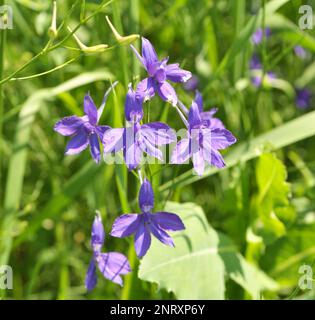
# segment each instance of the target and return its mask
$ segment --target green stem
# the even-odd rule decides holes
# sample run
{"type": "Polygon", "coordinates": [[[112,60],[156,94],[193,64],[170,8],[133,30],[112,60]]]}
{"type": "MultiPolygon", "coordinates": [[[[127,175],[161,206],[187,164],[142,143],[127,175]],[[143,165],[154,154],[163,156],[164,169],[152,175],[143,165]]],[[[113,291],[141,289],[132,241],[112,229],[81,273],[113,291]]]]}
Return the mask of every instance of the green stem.
{"type": "MultiPolygon", "coordinates": [[[[6,36],[6,30],[4,29],[0,31],[0,80],[2,77],[3,72],[4,56],[4,52],[6,36]]],[[[2,154],[3,128],[3,122],[0,122],[0,206],[1,208],[2,190],[3,190],[2,185],[2,162],[3,158],[2,154]]],[[[2,119],[4,114],[3,93],[3,88],[1,84],[0,85],[0,119],[2,119]]],[[[0,5],[4,5],[5,0],[0,0],[0,5]]]]}

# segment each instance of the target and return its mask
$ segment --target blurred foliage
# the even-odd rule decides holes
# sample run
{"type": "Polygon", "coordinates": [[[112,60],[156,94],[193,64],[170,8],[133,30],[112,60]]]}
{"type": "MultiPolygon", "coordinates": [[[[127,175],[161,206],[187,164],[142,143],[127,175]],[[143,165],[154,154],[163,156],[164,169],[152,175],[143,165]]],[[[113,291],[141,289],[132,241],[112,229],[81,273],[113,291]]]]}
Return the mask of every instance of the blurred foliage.
{"type": "MultiPolygon", "coordinates": [[[[300,265],[309,264],[315,272],[315,160],[315,115],[312,107],[304,110],[297,108],[294,87],[315,87],[315,29],[303,31],[298,28],[299,6],[307,3],[315,7],[315,1],[291,0],[253,1],[203,0],[167,0],[57,1],[57,39],[51,38],[48,32],[51,25],[52,1],[7,1],[13,8],[14,28],[0,32],[0,235],[0,264],[10,264],[14,271],[14,290],[0,291],[1,295],[16,299],[166,299],[182,298],[271,299],[315,299],[315,290],[303,291],[298,286],[300,265]],[[100,277],[96,289],[87,295],[83,284],[90,257],[90,229],[95,210],[100,210],[107,232],[116,217],[123,212],[137,212],[136,198],[139,187],[137,178],[121,165],[94,165],[88,151],[76,156],[64,157],[66,139],[53,132],[54,123],[62,117],[73,114],[82,115],[84,94],[89,90],[98,106],[111,82],[118,80],[119,84],[107,102],[101,122],[114,127],[123,124],[123,107],[128,82],[136,83],[145,73],[126,43],[118,44],[105,19],[106,14],[121,35],[139,34],[151,40],[161,58],[169,55],[171,63],[178,62],[197,76],[207,110],[214,106],[219,109],[218,116],[238,139],[238,143],[224,154],[228,166],[226,170],[208,169],[203,179],[192,175],[190,166],[150,165],[148,174],[156,193],[156,206],[161,209],[169,199],[180,215],[187,215],[187,208],[201,217],[207,231],[203,235],[194,224],[186,232],[197,248],[212,249],[221,236],[233,246],[233,256],[221,256],[217,253],[200,264],[193,260],[188,265],[174,264],[179,276],[185,271],[183,278],[166,280],[162,271],[145,276],[144,269],[151,263],[157,264],[172,256],[176,257],[190,249],[179,244],[174,250],[155,242],[150,254],[142,261],[138,279],[138,263],[135,257],[132,239],[118,239],[106,236],[106,251],[120,251],[127,255],[133,267],[133,273],[124,277],[124,289],[100,277]],[[265,71],[273,71],[277,76],[277,82],[257,88],[251,84],[249,62],[254,52],[261,57],[265,71]],[[254,46],[250,38],[257,27],[270,27],[273,35],[258,46],[254,46]],[[88,48],[104,43],[110,47],[103,52],[81,52],[67,25],[88,48]],[[201,284],[206,278],[209,289],[190,291],[185,280],[201,284]],[[299,59],[292,48],[301,44],[307,52],[306,59],[299,59]]],[[[174,129],[181,129],[175,110],[158,99],[153,99],[150,105],[150,119],[167,121],[174,129]]],[[[176,90],[184,103],[190,105],[194,95],[176,84],[176,90]]],[[[134,44],[139,48],[141,43],[138,39],[134,44]]]]}

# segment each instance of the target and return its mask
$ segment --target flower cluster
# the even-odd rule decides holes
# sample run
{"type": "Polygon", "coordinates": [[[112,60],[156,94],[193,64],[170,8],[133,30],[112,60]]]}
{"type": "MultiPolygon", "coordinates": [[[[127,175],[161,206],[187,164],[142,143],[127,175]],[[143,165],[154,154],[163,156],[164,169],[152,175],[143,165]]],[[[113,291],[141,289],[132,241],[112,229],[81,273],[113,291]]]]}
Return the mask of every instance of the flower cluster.
{"type": "MultiPolygon", "coordinates": [[[[264,85],[268,86],[272,86],[275,81],[277,77],[275,73],[271,71],[264,71],[262,63],[257,53],[255,52],[250,60],[249,67],[251,75],[251,83],[257,88],[264,85]]],[[[295,102],[296,106],[300,109],[305,109],[311,106],[311,102],[313,95],[310,89],[305,87],[295,87],[295,102]]],[[[271,28],[264,28],[266,29],[258,28],[253,34],[251,38],[253,44],[257,48],[263,41],[264,36],[266,40],[272,36],[271,28]]],[[[309,55],[307,51],[300,45],[296,45],[293,49],[293,51],[297,57],[301,60],[306,60],[309,55]]]]}
{"type": "MultiPolygon", "coordinates": [[[[159,147],[175,143],[171,157],[171,164],[181,164],[192,158],[194,170],[198,175],[202,175],[207,164],[222,168],[225,164],[220,151],[235,143],[236,139],[231,132],[227,130],[220,119],[213,117],[218,110],[214,108],[209,111],[205,111],[201,93],[197,91],[189,109],[180,101],[176,92],[170,82],[177,83],[186,83],[192,76],[190,72],[180,68],[178,64],[168,64],[168,58],[159,59],[155,50],[149,40],[142,38],[142,50],[141,54],[131,45],[132,49],[147,72],[147,77],[139,82],[135,91],[130,83],[125,102],[125,115],[126,125],[122,128],[113,128],[99,123],[108,95],[116,83],[106,92],[101,105],[98,110],[89,94],[85,96],[83,104],[85,115],[81,117],[75,116],[65,117],[55,124],[54,130],[64,136],[73,136],[66,147],[66,154],[78,154],[89,146],[92,157],[96,163],[100,162],[102,149],[104,155],[122,152],[126,164],[129,170],[138,170],[141,185],[139,193],[139,202],[140,214],[131,213],[120,215],[112,225],[111,236],[122,238],[133,234],[136,253],[139,258],[143,257],[147,252],[151,244],[151,234],[165,245],[174,246],[174,243],[168,232],[184,230],[185,226],[178,215],[168,212],[152,212],[154,205],[154,196],[151,184],[147,178],[142,179],[141,168],[141,161],[144,154],[162,161],[163,155],[159,147]],[[185,136],[179,142],[173,129],[166,124],[161,122],[143,123],[143,107],[146,101],[152,99],[156,94],[164,101],[169,102],[177,111],[185,126],[185,136]]],[[[96,285],[96,271],[97,267],[105,278],[122,285],[122,280],[120,276],[131,271],[127,258],[122,254],[113,252],[107,253],[100,252],[104,242],[105,235],[100,215],[97,215],[92,226],[92,237],[91,244],[93,251],[93,256],[86,277],[86,286],[89,291],[96,285]]],[[[193,90],[196,86],[196,79],[192,86],[193,90]]]]}

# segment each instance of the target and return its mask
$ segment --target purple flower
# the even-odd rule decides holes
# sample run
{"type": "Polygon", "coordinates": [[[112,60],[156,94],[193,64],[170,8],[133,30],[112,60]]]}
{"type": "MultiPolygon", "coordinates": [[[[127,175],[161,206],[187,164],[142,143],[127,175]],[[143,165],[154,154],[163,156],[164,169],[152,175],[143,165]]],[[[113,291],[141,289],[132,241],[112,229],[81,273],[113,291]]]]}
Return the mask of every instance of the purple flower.
{"type": "Polygon", "coordinates": [[[79,153],[86,149],[89,144],[90,146],[90,151],[92,156],[96,163],[99,163],[101,155],[99,140],[103,141],[103,134],[111,127],[102,125],[98,125],[101,116],[106,102],[107,97],[111,90],[117,83],[116,81],[105,94],[103,100],[102,104],[98,110],[89,94],[84,97],[84,109],[85,115],[81,117],[75,116],[76,115],[66,117],[60,120],[55,124],[54,129],[55,131],[64,136],[73,136],[67,145],[65,154],[70,155],[79,153]]]}
{"type": "Polygon", "coordinates": [[[193,75],[192,76],[187,82],[185,82],[183,86],[184,90],[189,91],[194,91],[198,88],[199,82],[199,80],[197,76],[193,75]]]}
{"type": "Polygon", "coordinates": [[[305,109],[311,106],[312,93],[308,89],[304,88],[305,89],[296,89],[296,105],[301,109],[305,109]]]}
{"type": "Polygon", "coordinates": [[[172,238],[168,235],[167,231],[175,231],[184,230],[185,226],[181,220],[175,213],[163,212],[151,213],[154,205],[154,193],[150,182],[146,178],[141,186],[139,194],[139,206],[142,212],[141,214],[126,214],[122,215],[116,219],[112,227],[111,234],[113,236],[122,238],[134,234],[135,249],[138,257],[140,258],[144,256],[148,250],[151,244],[151,234],[153,234],[158,240],[167,245],[175,247],[172,238]]]}
{"type": "Polygon", "coordinates": [[[305,49],[302,46],[298,45],[294,47],[294,51],[296,55],[297,56],[301,59],[303,60],[304,59],[307,57],[307,53],[305,49]]]}
{"type": "Polygon", "coordinates": [[[191,78],[191,72],[179,68],[179,64],[167,64],[168,58],[161,60],[159,60],[155,50],[150,41],[142,37],[142,57],[138,52],[131,44],[131,47],[146,70],[149,76],[140,82],[137,87],[136,94],[142,101],[150,100],[155,94],[157,92],[160,97],[165,101],[169,102],[174,105],[176,105],[178,100],[175,90],[166,80],[169,80],[176,83],[181,83],[186,81],[191,78]]]}
{"type": "Polygon", "coordinates": [[[236,142],[236,139],[231,132],[226,129],[208,126],[202,120],[197,103],[193,101],[190,109],[188,118],[189,126],[186,137],[179,141],[173,151],[171,163],[180,164],[187,162],[191,157],[193,162],[194,168],[198,175],[202,175],[204,171],[205,163],[206,162],[211,165],[221,168],[225,166],[224,161],[219,151],[228,147],[236,142]]]}
{"type": "Polygon", "coordinates": [[[176,141],[176,136],[173,130],[167,125],[161,122],[154,122],[141,125],[140,122],[143,116],[142,105],[142,101],[138,99],[135,93],[130,86],[126,99],[125,106],[125,116],[130,125],[129,127],[123,128],[117,128],[106,131],[103,137],[104,149],[104,153],[113,152],[117,152],[123,149],[124,158],[129,170],[133,170],[140,164],[143,152],[148,155],[163,161],[163,153],[156,147],[176,141]]]}
{"type": "Polygon", "coordinates": [[[90,291],[94,288],[97,282],[96,271],[96,265],[103,276],[107,279],[122,286],[123,282],[121,276],[130,272],[131,270],[129,263],[127,259],[123,254],[115,252],[103,253],[101,251],[104,243],[105,235],[102,222],[101,217],[98,213],[95,217],[92,227],[91,245],[93,252],[93,257],[90,262],[86,276],[85,283],[87,290],[90,291]]]}
{"type": "Polygon", "coordinates": [[[221,129],[225,129],[225,127],[221,120],[213,117],[214,115],[218,110],[217,108],[213,108],[209,111],[203,111],[203,99],[201,94],[197,89],[196,91],[195,100],[194,100],[198,107],[200,115],[202,121],[204,126],[213,129],[217,128],[221,129]]]}
{"type": "Polygon", "coordinates": [[[260,44],[262,42],[264,34],[266,38],[270,37],[271,33],[271,32],[270,28],[266,28],[265,27],[264,32],[262,28],[258,28],[252,36],[251,38],[253,43],[256,45],[260,44]]]}
{"type": "Polygon", "coordinates": [[[262,65],[260,60],[258,56],[255,54],[254,54],[251,59],[250,62],[250,68],[251,70],[255,70],[258,69],[258,70],[262,69],[262,65]]]}

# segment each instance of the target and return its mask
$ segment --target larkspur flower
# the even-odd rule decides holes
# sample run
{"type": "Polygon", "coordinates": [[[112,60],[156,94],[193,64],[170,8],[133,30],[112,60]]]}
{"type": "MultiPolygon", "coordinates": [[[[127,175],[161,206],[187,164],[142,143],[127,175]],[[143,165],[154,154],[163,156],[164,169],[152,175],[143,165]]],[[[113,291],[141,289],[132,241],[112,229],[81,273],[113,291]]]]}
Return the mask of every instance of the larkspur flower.
{"type": "Polygon", "coordinates": [[[266,29],[258,28],[254,33],[251,38],[252,42],[256,45],[260,44],[262,42],[264,34],[266,38],[270,37],[271,33],[271,32],[270,28],[264,28],[266,29]]]}
{"type": "Polygon", "coordinates": [[[189,91],[194,91],[198,88],[199,82],[199,80],[197,76],[194,75],[193,74],[189,80],[185,82],[183,86],[184,90],[189,91]]]}
{"type": "Polygon", "coordinates": [[[296,105],[301,109],[305,109],[309,107],[310,107],[311,104],[312,94],[309,89],[305,88],[297,88],[296,91],[296,105]]]}
{"type": "Polygon", "coordinates": [[[104,153],[115,152],[123,150],[125,162],[129,170],[133,170],[140,164],[143,153],[163,161],[163,153],[156,147],[176,141],[176,136],[174,131],[167,125],[161,122],[154,122],[141,125],[140,122],[143,116],[142,104],[142,100],[138,99],[134,91],[130,85],[129,88],[125,104],[125,116],[130,126],[125,128],[117,128],[106,131],[103,137],[104,149],[104,153]]]}
{"type": "Polygon", "coordinates": [[[159,60],[155,50],[150,41],[142,37],[142,54],[141,56],[132,44],[131,47],[142,64],[148,73],[148,77],[143,80],[138,84],[136,92],[138,98],[144,101],[151,99],[155,95],[156,91],[160,97],[165,101],[169,102],[174,105],[176,105],[178,100],[175,90],[167,81],[168,80],[177,83],[181,83],[185,82],[191,78],[191,72],[179,68],[179,64],[167,64],[168,58],[161,60],[159,60]]]}
{"type": "Polygon", "coordinates": [[[96,268],[98,267],[99,271],[103,274],[103,276],[109,280],[122,286],[123,282],[121,276],[126,274],[130,272],[131,270],[129,263],[126,257],[122,254],[117,252],[113,252],[103,253],[101,251],[104,244],[105,234],[100,214],[97,213],[94,220],[92,227],[91,238],[91,245],[93,252],[93,256],[90,262],[86,276],[85,285],[88,291],[91,291],[96,285],[97,281],[96,268]]]}
{"type": "Polygon", "coordinates": [[[258,56],[254,54],[251,59],[250,62],[251,77],[251,81],[254,86],[258,88],[259,87],[263,84],[269,85],[273,82],[272,81],[276,79],[276,77],[275,73],[271,72],[270,71],[265,73],[264,80],[263,77],[263,67],[261,62],[258,56]]]}
{"type": "Polygon", "coordinates": [[[307,57],[307,53],[305,49],[302,46],[298,45],[294,47],[294,51],[296,55],[297,56],[301,59],[303,60],[307,57]]]}
{"type": "Polygon", "coordinates": [[[88,93],[84,98],[84,109],[85,115],[81,117],[75,115],[66,117],[60,120],[55,124],[54,129],[55,131],[64,136],[73,136],[71,140],[67,143],[65,154],[70,155],[77,154],[85,150],[89,144],[92,157],[96,163],[99,163],[101,155],[99,140],[103,141],[103,134],[111,127],[104,125],[98,125],[99,121],[106,103],[106,100],[111,90],[117,83],[116,81],[105,94],[101,105],[99,109],[97,109],[90,95],[88,93]]]}
{"type": "Polygon", "coordinates": [[[258,70],[262,69],[262,65],[260,60],[257,54],[254,54],[250,60],[250,69],[253,70],[258,70]]]}
{"type": "Polygon", "coordinates": [[[236,142],[236,139],[231,132],[223,128],[213,128],[206,125],[205,124],[202,119],[200,113],[197,103],[194,100],[189,111],[188,121],[189,125],[186,137],[179,141],[173,151],[171,159],[171,163],[176,164],[181,164],[186,162],[191,158],[192,158],[194,169],[198,175],[202,175],[204,171],[205,163],[221,168],[225,166],[224,161],[219,151],[228,147],[236,142]]]}
{"type": "Polygon", "coordinates": [[[147,252],[151,244],[151,234],[153,234],[158,240],[167,245],[175,247],[173,241],[166,231],[177,231],[184,230],[185,226],[181,220],[176,214],[167,212],[159,212],[153,213],[151,212],[154,206],[154,193],[150,182],[146,178],[141,185],[139,196],[139,206],[142,212],[141,214],[137,214],[133,213],[129,214],[124,214],[116,219],[112,227],[111,234],[112,236],[122,238],[134,234],[134,241],[136,253],[139,258],[143,257],[147,252]]]}

